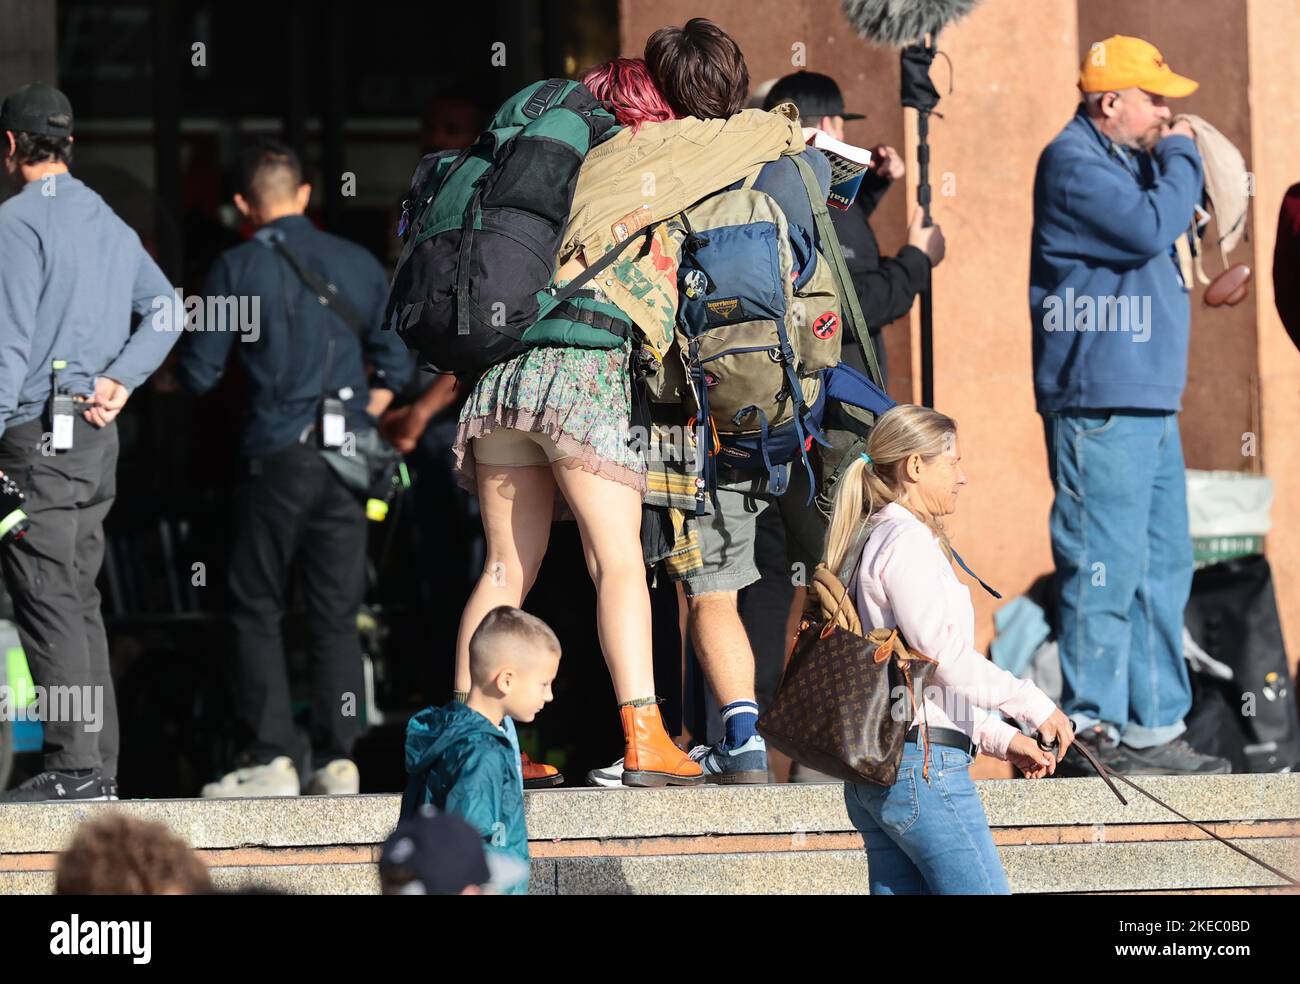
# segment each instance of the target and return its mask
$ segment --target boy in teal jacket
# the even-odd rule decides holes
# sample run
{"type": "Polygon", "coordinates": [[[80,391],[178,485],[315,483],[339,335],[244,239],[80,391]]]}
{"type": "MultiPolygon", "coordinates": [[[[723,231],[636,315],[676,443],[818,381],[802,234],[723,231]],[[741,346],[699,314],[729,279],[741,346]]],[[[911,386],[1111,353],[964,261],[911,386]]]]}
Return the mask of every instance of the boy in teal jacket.
{"type": "MultiPolygon", "coordinates": [[[[495,852],[528,863],[529,857],[518,746],[511,719],[529,723],[552,698],[551,684],[557,672],[561,653],[558,639],[543,621],[518,609],[502,605],[486,615],[470,639],[471,688],[464,703],[455,699],[444,707],[429,707],[415,714],[408,724],[405,757],[409,779],[401,810],[402,819],[414,815],[423,804],[431,804],[440,811],[457,814],[479,831],[490,857],[495,852]]],[[[527,894],[527,879],[507,890],[508,894],[527,894]]]]}

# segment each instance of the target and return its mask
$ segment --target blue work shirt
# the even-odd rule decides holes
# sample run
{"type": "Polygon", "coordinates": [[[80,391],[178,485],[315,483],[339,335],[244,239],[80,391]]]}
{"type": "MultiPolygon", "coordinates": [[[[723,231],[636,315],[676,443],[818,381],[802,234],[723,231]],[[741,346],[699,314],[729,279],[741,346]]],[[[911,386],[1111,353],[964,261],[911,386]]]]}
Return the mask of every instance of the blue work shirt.
{"type": "Polygon", "coordinates": [[[303,215],[280,217],[263,228],[276,233],[301,264],[321,280],[335,285],[341,298],[364,320],[364,331],[356,333],[336,312],[322,305],[284,257],[256,238],[220,254],[210,271],[203,292],[205,296],[203,331],[193,327],[180,353],[178,372],[183,383],[195,393],[206,393],[218,383],[234,345],[248,378],[250,405],[240,448],[247,457],[265,456],[295,444],[316,421],[319,402],[326,395],[343,399],[350,430],[367,429],[375,425],[366,412],[370,387],[400,390],[414,372],[414,362],[395,332],[381,330],[389,280],[377,259],[362,246],[319,230],[303,215]],[[253,311],[258,314],[254,326],[244,323],[253,311]],[[367,380],[367,363],[373,368],[373,377],[367,380]]]}
{"type": "Polygon", "coordinates": [[[173,298],[173,288],[130,227],[95,192],[69,173],[34,180],[0,206],[0,431],[42,416],[51,392],[53,361],[67,363],[57,376],[60,390],[77,395],[92,395],[96,377],[109,377],[133,391],[157,369],[179,337],[176,332],[155,330],[152,315],[173,298]]]}

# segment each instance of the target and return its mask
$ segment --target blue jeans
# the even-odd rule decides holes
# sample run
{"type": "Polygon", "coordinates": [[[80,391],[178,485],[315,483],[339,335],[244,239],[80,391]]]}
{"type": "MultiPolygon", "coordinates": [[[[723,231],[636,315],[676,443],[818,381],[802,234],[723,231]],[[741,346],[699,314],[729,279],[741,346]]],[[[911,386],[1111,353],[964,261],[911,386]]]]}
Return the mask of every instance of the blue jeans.
{"type": "Polygon", "coordinates": [[[1186,499],[1186,482],[1177,415],[1171,412],[1081,410],[1044,415],[1050,472],[1056,493],[1049,522],[1056,569],[1057,629],[1063,680],[1062,709],[1082,729],[1104,721],[1132,748],[1147,748],[1173,740],[1185,730],[1184,718],[1191,706],[1191,686],[1182,650],[1183,614],[1189,595],[1193,568],[1186,499]]]}
{"type": "Polygon", "coordinates": [[[983,806],[968,771],[973,759],[959,748],[931,745],[929,784],[922,777],[922,755],[917,743],[907,742],[894,786],[845,783],[845,799],[848,815],[863,838],[867,856],[870,887],[872,895],[937,894],[1010,894],[1009,885],[993,840],[983,806]]]}

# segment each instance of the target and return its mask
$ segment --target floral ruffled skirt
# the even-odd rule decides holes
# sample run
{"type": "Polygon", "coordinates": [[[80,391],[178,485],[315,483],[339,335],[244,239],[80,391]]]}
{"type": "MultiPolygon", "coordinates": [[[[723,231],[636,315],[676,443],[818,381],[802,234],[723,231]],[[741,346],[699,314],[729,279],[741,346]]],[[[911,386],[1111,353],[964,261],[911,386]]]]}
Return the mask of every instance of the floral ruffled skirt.
{"type": "Polygon", "coordinates": [[[532,348],[487,370],[475,386],[462,409],[453,454],[460,485],[473,492],[476,484],[472,438],[483,437],[500,427],[546,434],[575,466],[646,493],[646,464],[637,451],[629,430],[631,405],[630,342],[621,347],[603,350],[552,346],[532,348]]]}

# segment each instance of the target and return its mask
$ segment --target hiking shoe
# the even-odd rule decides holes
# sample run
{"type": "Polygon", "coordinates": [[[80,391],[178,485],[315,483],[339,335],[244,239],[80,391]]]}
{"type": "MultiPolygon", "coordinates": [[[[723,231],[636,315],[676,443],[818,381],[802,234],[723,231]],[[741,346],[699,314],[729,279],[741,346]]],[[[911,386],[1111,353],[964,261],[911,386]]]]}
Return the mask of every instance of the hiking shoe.
{"type": "Polygon", "coordinates": [[[556,767],[531,760],[527,754],[521,751],[521,761],[524,789],[541,789],[562,785],[565,780],[563,776],[556,767]]]}
{"type": "Polygon", "coordinates": [[[16,787],[0,794],[0,803],[26,803],[56,801],[104,801],[109,799],[107,781],[99,769],[94,769],[80,776],[58,771],[44,771],[16,787]]]}
{"type": "Polygon", "coordinates": [[[313,772],[307,783],[306,793],[310,795],[354,795],[359,793],[359,771],[355,763],[347,759],[335,759],[313,772]]]}
{"type": "MultiPolygon", "coordinates": [[[[1075,742],[1084,745],[1101,764],[1110,771],[1121,774],[1127,773],[1129,765],[1126,748],[1112,738],[1110,730],[1101,723],[1075,733],[1075,742]]],[[[1067,753],[1064,759],[1058,762],[1053,778],[1093,777],[1097,775],[1096,770],[1080,752],[1067,753]]]]}
{"type": "Polygon", "coordinates": [[[587,785],[608,788],[622,787],[622,776],[624,769],[624,758],[620,757],[617,761],[605,768],[592,770],[587,773],[587,785]]]}
{"type": "Polygon", "coordinates": [[[287,756],[279,756],[267,764],[240,768],[225,775],[218,781],[206,784],[202,790],[202,797],[210,798],[295,796],[300,794],[300,784],[298,774],[291,758],[287,756]]]}
{"type": "Polygon", "coordinates": [[[725,749],[723,741],[711,746],[698,746],[690,751],[690,757],[700,765],[706,782],[717,784],[755,784],[768,782],[768,766],[765,740],[756,734],[736,749],[725,749]]]}
{"type": "Polygon", "coordinates": [[[1232,773],[1230,760],[1198,752],[1183,739],[1177,738],[1169,742],[1148,748],[1135,749],[1125,745],[1122,749],[1130,765],[1122,772],[1129,775],[1207,775],[1232,773]]]}

